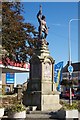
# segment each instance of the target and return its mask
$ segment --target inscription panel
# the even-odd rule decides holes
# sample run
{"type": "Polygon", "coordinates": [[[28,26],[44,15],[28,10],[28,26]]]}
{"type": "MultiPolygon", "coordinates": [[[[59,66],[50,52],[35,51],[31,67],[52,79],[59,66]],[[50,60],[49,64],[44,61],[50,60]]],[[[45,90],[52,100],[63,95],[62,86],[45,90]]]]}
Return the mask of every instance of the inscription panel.
{"type": "Polygon", "coordinates": [[[51,75],[52,77],[51,72],[51,64],[48,62],[47,61],[44,65],[44,78],[47,79],[51,79],[51,75]]]}

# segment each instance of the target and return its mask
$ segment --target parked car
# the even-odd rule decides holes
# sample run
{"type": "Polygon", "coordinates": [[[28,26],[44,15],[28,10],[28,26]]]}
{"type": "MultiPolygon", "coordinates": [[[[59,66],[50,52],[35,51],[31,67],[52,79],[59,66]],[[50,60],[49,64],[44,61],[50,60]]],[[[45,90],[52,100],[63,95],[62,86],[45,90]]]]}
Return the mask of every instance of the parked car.
{"type": "MultiPolygon", "coordinates": [[[[71,97],[70,96],[70,92],[69,91],[65,91],[65,93],[63,93],[62,97],[67,98],[71,97]]],[[[74,92],[72,92],[72,99],[74,96],[74,92]]]]}
{"type": "Polygon", "coordinates": [[[75,95],[76,99],[80,99],[80,91],[77,91],[75,95]]]}

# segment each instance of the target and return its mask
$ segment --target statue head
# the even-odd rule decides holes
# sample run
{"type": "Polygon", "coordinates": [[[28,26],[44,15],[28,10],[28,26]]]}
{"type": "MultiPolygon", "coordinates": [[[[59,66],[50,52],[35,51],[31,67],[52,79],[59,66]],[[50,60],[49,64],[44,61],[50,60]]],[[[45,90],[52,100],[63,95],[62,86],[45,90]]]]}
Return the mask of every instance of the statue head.
{"type": "Polygon", "coordinates": [[[43,14],[42,16],[42,20],[45,20],[45,16],[43,14]]]}

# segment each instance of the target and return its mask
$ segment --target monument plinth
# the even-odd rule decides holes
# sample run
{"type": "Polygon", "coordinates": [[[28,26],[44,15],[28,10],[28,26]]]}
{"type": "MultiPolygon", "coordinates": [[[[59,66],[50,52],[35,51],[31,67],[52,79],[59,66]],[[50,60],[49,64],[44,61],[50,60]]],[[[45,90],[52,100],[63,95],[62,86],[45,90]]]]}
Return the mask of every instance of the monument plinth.
{"type": "Polygon", "coordinates": [[[48,29],[46,25],[45,18],[45,16],[42,16],[42,10],[40,6],[40,10],[37,15],[38,21],[40,25],[39,28],[39,33],[37,47],[35,50],[33,55],[31,59],[30,60],[30,79],[27,86],[27,90],[25,94],[24,101],[25,105],[28,106],[37,106],[37,110],[45,111],[46,110],[55,110],[60,108],[62,106],[59,103],[59,95],[57,91],[55,91],[54,86],[54,62],[55,62],[53,58],[50,55],[50,53],[48,47],[48,41],[47,43],[46,38],[48,33],[48,29]]]}
{"type": "Polygon", "coordinates": [[[25,102],[26,106],[37,106],[37,110],[45,111],[46,110],[55,110],[60,108],[61,107],[59,103],[59,96],[58,92],[54,90],[54,62],[55,62],[53,58],[50,55],[50,54],[47,43],[45,39],[42,39],[42,41],[39,41],[39,46],[35,51],[35,52],[30,61],[30,79],[28,83],[26,95],[25,93],[25,99],[26,97],[25,102]]]}

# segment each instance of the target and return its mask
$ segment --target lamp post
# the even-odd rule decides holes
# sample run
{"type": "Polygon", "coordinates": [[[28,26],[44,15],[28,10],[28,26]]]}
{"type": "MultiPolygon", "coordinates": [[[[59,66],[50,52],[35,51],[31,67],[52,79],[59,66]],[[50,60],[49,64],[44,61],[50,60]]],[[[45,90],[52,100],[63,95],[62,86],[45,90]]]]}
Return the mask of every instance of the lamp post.
{"type": "MultiPolygon", "coordinates": [[[[69,24],[69,33],[68,44],[68,48],[69,52],[68,50],[69,54],[69,64],[68,68],[69,74],[69,82],[71,79],[71,75],[73,71],[73,67],[71,65],[71,44],[70,33],[71,29],[70,31],[70,25],[72,21],[76,21],[80,20],[80,19],[70,19],[69,24]]],[[[72,105],[72,96],[71,85],[70,87],[70,93],[69,104],[72,105]]]]}
{"type": "Polygon", "coordinates": [[[72,21],[79,21],[80,19],[70,19],[69,24],[69,36],[68,40],[69,52],[69,65],[71,65],[71,45],[70,34],[71,30],[70,29],[70,25],[72,21]]]}

